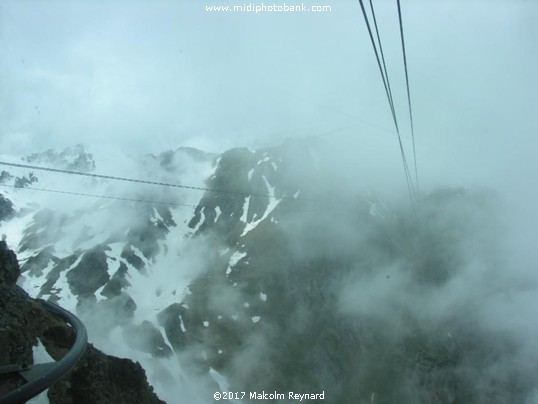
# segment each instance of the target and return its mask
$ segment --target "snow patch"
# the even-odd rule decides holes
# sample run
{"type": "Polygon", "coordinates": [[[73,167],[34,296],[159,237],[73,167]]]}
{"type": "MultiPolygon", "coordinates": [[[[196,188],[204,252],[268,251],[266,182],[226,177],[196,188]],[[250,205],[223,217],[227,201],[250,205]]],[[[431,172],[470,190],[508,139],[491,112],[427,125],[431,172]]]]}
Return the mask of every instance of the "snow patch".
{"type": "Polygon", "coordinates": [[[110,250],[106,252],[107,256],[111,258],[117,258],[121,256],[121,253],[126,243],[122,242],[117,242],[108,244],[110,250]]]}
{"type": "Polygon", "coordinates": [[[269,157],[264,157],[263,159],[257,162],[257,165],[259,165],[263,163],[271,160],[271,158],[269,157]]]}
{"type": "Polygon", "coordinates": [[[165,342],[171,350],[173,352],[175,352],[173,346],[169,340],[165,329],[163,326],[159,326],[158,328],[165,342]]]}
{"type": "Polygon", "coordinates": [[[236,264],[248,254],[245,252],[241,252],[237,251],[232,254],[232,255],[229,260],[229,263],[226,271],[226,275],[229,275],[236,264]]]}
{"type": "Polygon", "coordinates": [[[55,267],[55,263],[50,259],[48,265],[42,271],[41,276],[33,276],[26,272],[21,275],[16,283],[21,287],[33,298],[37,298],[42,286],[47,282],[47,277],[51,270],[55,267]]]}
{"type": "Polygon", "coordinates": [[[250,199],[250,195],[246,197],[245,202],[243,208],[242,216],[240,217],[240,221],[244,222],[245,224],[247,221],[247,215],[249,207],[250,199]]]}
{"type": "MultiPolygon", "coordinates": [[[[56,361],[49,355],[44,346],[39,338],[37,340],[37,346],[33,347],[33,360],[34,364],[38,364],[54,362],[56,361]]],[[[47,394],[48,389],[31,399],[26,402],[29,404],[48,404],[49,402],[47,394]]]]}
{"type": "MultiPolygon", "coordinates": [[[[225,392],[229,391],[229,385],[227,382],[226,378],[218,372],[212,368],[210,366],[209,373],[209,374],[218,385],[221,392],[225,392]]],[[[236,402],[236,400],[228,400],[232,402],[236,402]]],[[[219,353],[222,353],[221,349],[220,351],[219,349],[219,353]]]]}
{"type": "Polygon", "coordinates": [[[151,263],[139,249],[135,246],[131,244],[131,249],[138,258],[139,258],[143,261],[146,266],[151,265],[151,263]]]}
{"type": "Polygon", "coordinates": [[[246,224],[246,225],[240,237],[244,237],[248,232],[252,230],[261,222],[267,218],[269,214],[271,214],[273,210],[277,207],[281,200],[275,197],[274,190],[275,192],[275,187],[272,187],[270,183],[267,180],[265,176],[262,176],[268,191],[269,195],[269,204],[261,218],[255,221],[246,224]]]}
{"type": "MultiPolygon", "coordinates": [[[[33,214],[28,214],[21,217],[17,216],[6,222],[1,222],[0,232],[7,235],[6,242],[11,248],[15,250],[17,246],[19,246],[21,241],[23,237],[24,231],[33,221],[33,214]]],[[[32,255],[30,251],[26,251],[25,253],[17,253],[18,259],[21,261],[27,258],[32,255]]],[[[4,196],[12,201],[15,207],[17,207],[11,196],[4,193],[4,196]]]]}
{"type": "Polygon", "coordinates": [[[260,291],[259,297],[261,300],[265,302],[266,300],[267,302],[267,295],[265,293],[261,292],[260,291]]]}
{"type": "Polygon", "coordinates": [[[103,290],[107,284],[105,282],[105,284],[96,290],[94,294],[96,299],[96,302],[99,302],[105,299],[105,297],[101,294],[103,290]]]}
{"type": "Polygon", "coordinates": [[[60,273],[59,279],[58,279],[51,289],[51,293],[57,296],[61,302],[61,305],[67,310],[72,312],[76,312],[76,307],[78,299],[71,291],[67,279],[67,273],[72,269],[76,267],[80,262],[85,254],[81,254],[77,259],[70,267],[60,273]]]}
{"type": "Polygon", "coordinates": [[[182,331],[182,332],[186,332],[186,327],[185,329],[184,323],[182,319],[181,315],[177,316],[179,317],[180,323],[180,327],[182,331]]]}
{"type": "Polygon", "coordinates": [[[44,363],[55,362],[55,360],[50,356],[46,350],[46,349],[39,338],[37,338],[37,346],[36,346],[32,348],[33,352],[33,356],[34,364],[40,364],[44,363]]]}
{"type": "Polygon", "coordinates": [[[260,321],[261,317],[259,316],[253,316],[251,319],[253,323],[258,323],[260,321]]]}
{"type": "Polygon", "coordinates": [[[205,215],[204,210],[205,210],[205,206],[201,208],[200,213],[201,217],[193,230],[192,228],[191,234],[195,234],[203,223],[204,223],[205,219],[205,215]]]}
{"type": "Polygon", "coordinates": [[[163,218],[162,217],[159,213],[155,207],[153,207],[153,215],[150,220],[154,225],[158,225],[159,222],[164,222],[163,218]]]}

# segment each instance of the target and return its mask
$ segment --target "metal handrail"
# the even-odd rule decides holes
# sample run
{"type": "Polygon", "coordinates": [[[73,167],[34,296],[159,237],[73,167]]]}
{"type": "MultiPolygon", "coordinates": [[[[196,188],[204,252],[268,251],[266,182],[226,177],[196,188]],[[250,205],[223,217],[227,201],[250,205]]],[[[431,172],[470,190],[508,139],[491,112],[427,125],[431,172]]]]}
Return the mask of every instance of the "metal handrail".
{"type": "Polygon", "coordinates": [[[87,347],[87,332],[85,326],[75,315],[52,302],[38,299],[47,310],[59,316],[73,327],[76,333],[76,338],[74,344],[66,355],[58,361],[50,364],[50,368],[43,374],[1,397],[0,398],[0,403],[5,404],[15,404],[24,402],[38,395],[60,379],[77,364],[85,352],[87,347]]]}

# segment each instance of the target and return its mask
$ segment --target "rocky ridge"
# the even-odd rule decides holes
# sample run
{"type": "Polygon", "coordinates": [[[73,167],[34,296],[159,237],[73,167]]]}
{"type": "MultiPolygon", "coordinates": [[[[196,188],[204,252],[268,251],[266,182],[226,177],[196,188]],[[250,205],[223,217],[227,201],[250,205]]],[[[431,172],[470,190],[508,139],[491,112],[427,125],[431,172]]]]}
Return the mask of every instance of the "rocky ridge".
{"type": "MultiPolygon", "coordinates": [[[[74,333],[72,328],[60,319],[43,308],[39,301],[31,298],[15,283],[20,271],[16,256],[7,246],[5,241],[0,241],[0,314],[0,350],[2,354],[0,365],[10,365],[17,364],[24,367],[34,363],[33,348],[39,343],[43,345],[51,357],[58,360],[69,350],[74,341],[74,333]]],[[[139,363],[135,363],[127,359],[121,359],[106,355],[89,344],[85,354],[73,370],[48,390],[48,397],[51,403],[101,403],[105,402],[124,403],[140,402],[147,403],[162,403],[154,392],[152,387],[148,384],[145,373],[139,363]]],[[[3,395],[25,382],[16,373],[1,376],[0,383],[0,394],[3,395]]]]}

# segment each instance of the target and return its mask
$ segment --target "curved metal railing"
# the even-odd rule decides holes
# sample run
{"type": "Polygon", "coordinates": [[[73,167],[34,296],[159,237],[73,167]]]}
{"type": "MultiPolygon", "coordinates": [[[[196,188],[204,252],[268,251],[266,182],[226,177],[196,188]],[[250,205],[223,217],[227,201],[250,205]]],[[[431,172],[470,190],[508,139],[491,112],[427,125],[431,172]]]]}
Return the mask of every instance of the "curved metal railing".
{"type": "Polygon", "coordinates": [[[77,364],[85,352],[87,345],[87,332],[83,323],[72,313],[49,301],[39,300],[47,310],[59,316],[73,327],[76,333],[76,338],[74,344],[66,355],[58,361],[49,363],[33,365],[25,368],[15,365],[3,366],[4,373],[20,373],[27,381],[27,383],[8,393],[0,398],[0,403],[5,404],[14,404],[24,402],[36,396],[48,388],[62,377],[77,364]]]}

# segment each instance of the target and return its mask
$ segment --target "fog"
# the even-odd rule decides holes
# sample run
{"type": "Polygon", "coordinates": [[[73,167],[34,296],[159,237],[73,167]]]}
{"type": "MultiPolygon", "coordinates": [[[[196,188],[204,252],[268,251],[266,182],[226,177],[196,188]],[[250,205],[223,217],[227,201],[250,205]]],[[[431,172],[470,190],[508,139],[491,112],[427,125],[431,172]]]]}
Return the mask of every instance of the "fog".
{"type": "MultiPolygon", "coordinates": [[[[290,137],[322,136],[333,141],[336,155],[346,150],[338,171],[352,172],[355,162],[374,162],[369,170],[382,179],[404,182],[395,135],[383,87],[357,2],[335,1],[331,13],[263,13],[210,13],[197,1],[122,2],[6,1],[0,6],[0,88],[0,149],[9,154],[21,155],[50,148],[64,148],[79,143],[87,144],[97,157],[111,160],[117,149],[135,156],[147,152],[157,153],[182,146],[192,146],[216,153],[238,146],[259,147],[275,145],[290,137]]],[[[500,2],[412,1],[403,6],[419,168],[422,186],[478,184],[504,188],[508,193],[525,192],[536,201],[538,194],[527,186],[529,173],[538,171],[533,155],[538,145],[535,134],[538,118],[533,111],[538,63],[536,19],[538,8],[532,1],[500,2]]],[[[376,6],[397,111],[407,152],[411,154],[404,81],[395,4],[382,0],[376,6]]]]}
{"type": "MultiPolygon", "coordinates": [[[[289,306],[275,308],[286,320],[266,314],[257,330],[249,330],[250,315],[236,321],[245,338],[221,370],[235,389],[272,388],[263,384],[264,377],[281,389],[319,386],[335,395],[350,392],[352,381],[338,379],[339,372],[353,374],[365,391],[352,402],[391,402],[368,368],[379,369],[384,359],[399,360],[401,340],[421,343],[435,351],[441,345],[449,355],[469,354],[450,370],[435,370],[452,382],[474,380],[481,400],[500,400],[511,387],[501,390],[495,381],[509,379],[527,393],[537,388],[530,376],[536,371],[538,326],[534,308],[538,305],[535,236],[538,223],[538,191],[533,182],[538,173],[538,116],[535,112],[538,62],[538,5],[531,1],[402,1],[421,197],[414,209],[408,197],[399,148],[382,83],[357,1],[330,1],[331,13],[210,13],[200,1],[71,2],[3,1],[0,11],[0,154],[22,156],[51,148],[60,149],[82,143],[95,155],[98,173],[200,186],[200,172],[211,174],[211,168],[182,163],[180,177],[148,164],[142,168],[132,160],[187,145],[218,154],[234,147],[262,148],[280,145],[285,139],[312,142],[312,153],[303,159],[291,156],[287,174],[311,191],[320,204],[283,212],[281,236],[291,263],[306,264],[298,273],[286,274],[284,285],[309,277],[309,268],[339,268],[335,277],[322,272],[314,283],[324,292],[296,301],[280,291],[259,290],[289,306]],[[349,358],[354,358],[352,348],[361,352],[360,362],[338,364],[337,353],[321,348],[310,357],[290,342],[315,333],[325,342],[333,337],[322,328],[333,328],[349,358]],[[304,381],[290,370],[288,386],[274,374],[273,363],[284,363],[283,352],[297,352],[310,372],[304,381]],[[375,335],[386,345],[380,351],[375,335]],[[374,204],[380,216],[371,215],[374,204]],[[479,341],[487,341],[487,353],[479,341]]],[[[152,285],[171,293],[171,280],[184,288],[190,278],[210,272],[220,264],[215,252],[227,246],[207,235],[185,248],[179,233],[170,233],[165,241],[173,248],[153,266],[152,285]],[[181,255],[182,274],[168,272],[181,255]]],[[[382,0],[375,5],[408,162],[413,159],[395,1],[382,0]]],[[[223,342],[204,336],[199,345],[189,346],[166,371],[181,374],[182,383],[168,382],[156,360],[149,379],[170,398],[182,393],[193,402],[216,387],[199,369],[200,352],[223,342]]],[[[253,292],[216,283],[199,309],[204,316],[236,315],[253,292]]],[[[172,192],[121,184],[101,187],[109,194],[197,204],[201,193],[189,191],[172,192]]],[[[426,399],[416,388],[415,373],[396,367],[397,386],[391,391],[408,403],[426,399]]],[[[72,211],[89,203],[42,196],[35,201],[72,211]]],[[[114,210],[118,234],[126,222],[136,223],[138,210],[114,210]]],[[[120,346],[121,335],[93,336],[105,347],[120,346]]],[[[85,186],[71,180],[50,185],[83,191],[85,186]]],[[[266,285],[281,286],[277,271],[271,271],[266,285]]],[[[148,300],[138,314],[154,311],[148,300]]],[[[524,396],[529,404],[537,401],[530,393],[524,396]]],[[[128,347],[117,355],[134,355],[128,347]]],[[[143,277],[131,280],[132,284],[147,282],[143,277]]]]}

